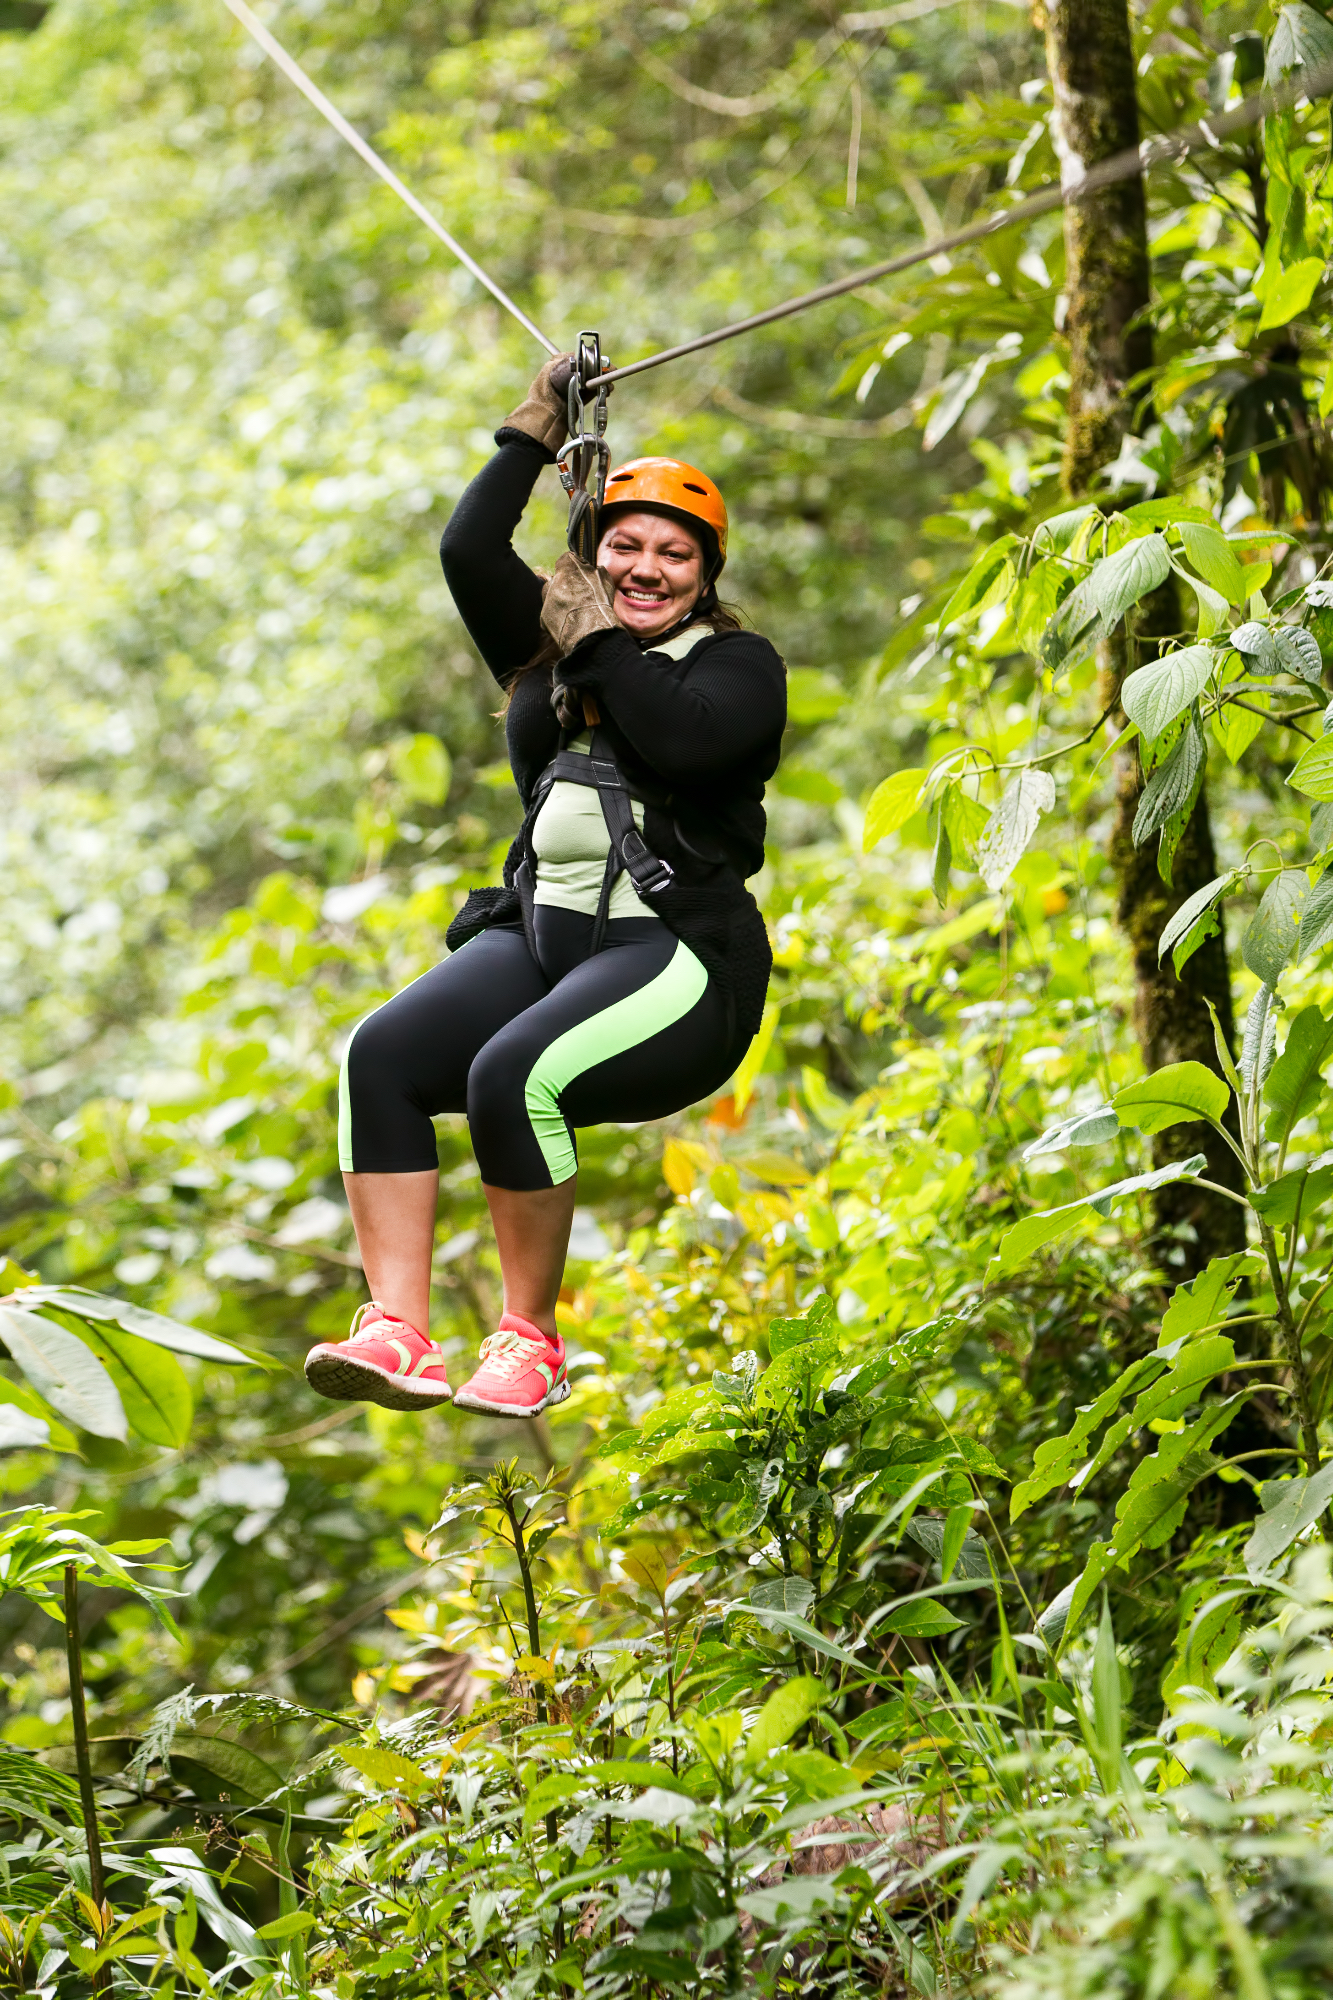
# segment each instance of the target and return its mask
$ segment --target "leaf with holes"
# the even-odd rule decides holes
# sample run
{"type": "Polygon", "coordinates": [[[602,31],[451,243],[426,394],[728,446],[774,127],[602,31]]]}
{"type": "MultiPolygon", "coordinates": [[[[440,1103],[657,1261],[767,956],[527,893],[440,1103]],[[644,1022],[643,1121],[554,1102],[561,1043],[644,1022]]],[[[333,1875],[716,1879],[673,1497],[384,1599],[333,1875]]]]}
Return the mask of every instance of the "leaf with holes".
{"type": "Polygon", "coordinates": [[[1164,582],[1170,570],[1170,560],[1166,542],[1160,534],[1151,534],[1132,541],[1096,565],[1089,579],[1091,596],[1107,628],[1115,626],[1133,605],[1164,582]]]}
{"type": "Polygon", "coordinates": [[[1323,1067],[1333,1056],[1333,1021],[1327,1020],[1316,1005],[1303,1007],[1292,1022],[1283,1051],[1271,1071],[1264,1088],[1264,1100],[1270,1108],[1264,1134],[1273,1142],[1284,1145],[1295,1125],[1316,1109],[1324,1092],[1323,1067]]]}
{"type": "Polygon", "coordinates": [[[1221,1120],[1230,1096],[1225,1081],[1199,1062],[1189,1061],[1167,1066],[1122,1089],[1111,1102],[1122,1125],[1153,1135],[1172,1126],[1201,1118],[1221,1120]]]}
{"type": "Polygon", "coordinates": [[[1055,785],[1052,777],[1042,770],[1023,770],[1011,780],[987,823],[977,851],[978,871],[987,888],[996,894],[1005,885],[1026,848],[1042,815],[1050,811],[1055,801],[1055,785]]]}
{"type": "Polygon", "coordinates": [[[1296,951],[1303,911],[1310,892],[1309,878],[1303,869],[1285,869],[1270,882],[1242,939],[1241,949],[1244,962],[1267,986],[1274,987],[1296,951]]]}
{"type": "Polygon", "coordinates": [[[37,1393],[61,1415],[91,1434],[124,1442],[128,1435],[128,1423],[119,1393],[106,1368],[75,1335],[36,1314],[0,1306],[0,1340],[37,1393]]]}
{"type": "Polygon", "coordinates": [[[1120,699],[1126,715],[1138,725],[1145,739],[1152,741],[1192,704],[1206,686],[1213,669],[1215,655],[1209,646],[1196,644],[1165,655],[1131,673],[1123,682],[1120,699]]]}

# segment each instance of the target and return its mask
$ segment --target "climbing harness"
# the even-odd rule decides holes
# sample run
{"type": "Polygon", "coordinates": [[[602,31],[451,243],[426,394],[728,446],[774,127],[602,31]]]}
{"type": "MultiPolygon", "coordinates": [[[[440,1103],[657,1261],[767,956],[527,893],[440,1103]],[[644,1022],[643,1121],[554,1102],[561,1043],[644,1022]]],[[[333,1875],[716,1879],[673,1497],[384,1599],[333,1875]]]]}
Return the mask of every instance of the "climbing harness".
{"type": "MultiPolygon", "coordinates": [[[[973,224],[757,313],[616,369],[588,371],[583,343],[596,343],[596,335],[580,334],[579,367],[570,390],[570,420],[577,416],[579,459],[565,485],[571,496],[570,547],[577,532],[584,542],[595,533],[597,499],[587,492],[587,481],[594,461],[600,465],[605,421],[604,391],[612,384],[729,340],[986,238],[1158,166],[1177,164],[1196,152],[1219,150],[1227,138],[1304,99],[1314,101],[1333,90],[1333,60],[1301,66],[1275,87],[1266,87],[1230,109],[1123,150],[1061,184],[1051,186],[973,224]],[[586,426],[589,391],[600,391],[593,404],[593,429],[586,426]]],[[[328,122],[524,328],[553,356],[561,351],[502,290],[420,202],[329,101],[241,0],[224,0],[230,11],[328,122]]]]}
{"type": "Polygon", "coordinates": [[[604,373],[598,333],[584,330],[579,333],[568,390],[568,418],[569,440],[557,454],[557,467],[564,490],[569,497],[567,536],[569,549],[585,563],[592,565],[598,543],[598,524],[605,493],[610,454],[606,441],[608,385],[604,382],[589,399],[589,386],[604,373]],[[589,491],[589,482],[595,471],[595,486],[589,491]]]}
{"type": "MultiPolygon", "coordinates": [[[[591,731],[588,754],[562,748],[540,776],[534,789],[530,819],[534,823],[555,782],[571,783],[596,789],[609,839],[608,855],[587,956],[596,956],[604,942],[612,891],[621,873],[628,875],[640,900],[646,902],[672,884],[676,875],[670,864],[655,854],[648,846],[634,819],[633,802],[652,803],[642,791],[625,778],[612,750],[595,726],[591,731]]],[[[514,875],[525,927],[535,952],[535,880],[530,861],[526,857],[514,875]]]]}

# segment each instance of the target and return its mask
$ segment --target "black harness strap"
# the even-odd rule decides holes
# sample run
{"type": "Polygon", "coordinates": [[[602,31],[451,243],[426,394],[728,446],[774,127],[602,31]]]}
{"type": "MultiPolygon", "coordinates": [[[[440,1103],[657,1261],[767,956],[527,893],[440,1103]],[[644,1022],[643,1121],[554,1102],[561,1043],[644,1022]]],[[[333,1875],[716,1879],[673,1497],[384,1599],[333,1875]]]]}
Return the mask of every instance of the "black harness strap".
{"type": "MultiPolygon", "coordinates": [[[[569,782],[596,789],[609,837],[609,848],[588,956],[594,956],[602,949],[613,887],[621,873],[628,874],[637,895],[644,903],[675,880],[673,868],[650,850],[634,820],[632,801],[644,796],[624,778],[615,757],[593,730],[588,754],[561,749],[538,781],[538,812],[554,782],[569,782]]],[[[526,860],[515,879],[525,910],[525,928],[529,925],[536,887],[526,860]]]]}

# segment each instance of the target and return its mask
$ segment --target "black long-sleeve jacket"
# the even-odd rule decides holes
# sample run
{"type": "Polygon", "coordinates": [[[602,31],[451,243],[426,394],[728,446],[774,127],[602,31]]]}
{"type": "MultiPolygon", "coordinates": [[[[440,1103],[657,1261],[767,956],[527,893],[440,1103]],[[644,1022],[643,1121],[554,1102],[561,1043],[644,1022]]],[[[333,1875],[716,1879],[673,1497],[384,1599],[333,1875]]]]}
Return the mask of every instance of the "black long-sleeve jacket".
{"type": "MultiPolygon", "coordinates": [[[[737,1030],[752,1033],[761,1015],[772,960],[761,915],[743,880],[762,866],[766,820],[762,803],[765,783],[777,767],[786,717],[785,670],[776,649],[757,633],[731,632],[706,636],[679,661],[618,629],[592,635],[560,664],[561,681],[596,698],[606,736],[627,778],[645,797],[644,835],[652,850],[671,864],[676,880],[653,897],[652,910],[688,945],[734,1004],[737,1030]]],[[[444,573],[465,625],[498,683],[512,695],[505,721],[510,761],[527,816],[505,866],[505,891],[475,891],[449,933],[453,945],[488,924],[515,920],[514,873],[529,850],[536,782],[561,745],[561,731],[550,706],[551,674],[521,671],[542,645],[542,581],[515,552],[511,539],[549,452],[519,432],[502,429],[496,455],[466,489],[445,531],[440,550],[444,573]]]]}

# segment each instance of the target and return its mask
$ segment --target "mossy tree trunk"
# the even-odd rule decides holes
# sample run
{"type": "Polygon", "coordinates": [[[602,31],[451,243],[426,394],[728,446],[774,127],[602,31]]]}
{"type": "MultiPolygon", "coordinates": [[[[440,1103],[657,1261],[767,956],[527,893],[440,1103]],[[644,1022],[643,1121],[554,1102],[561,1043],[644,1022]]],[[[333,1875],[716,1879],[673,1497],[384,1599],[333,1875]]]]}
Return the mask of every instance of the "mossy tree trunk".
{"type": "MultiPolygon", "coordinates": [[[[1151,365],[1150,274],[1143,179],[1135,176],[1065,203],[1066,313],[1070,384],[1064,479],[1071,498],[1094,493],[1103,469],[1117,457],[1132,416],[1129,384],[1151,365]]],[[[1159,876],[1155,841],[1136,850],[1130,835],[1144,781],[1136,747],[1116,755],[1116,812],[1108,850],[1116,878],[1118,918],[1131,946],[1136,986],[1135,1023],[1146,1068],[1192,1059],[1218,1069],[1208,1000],[1214,1005],[1229,1042],[1234,1030],[1225,940],[1214,937],[1189,961],[1180,980],[1156,956],[1162,928],[1187,896],[1217,874],[1206,792],[1202,793],[1177,851],[1170,885],[1159,876]]],[[[1102,159],[1140,142],[1128,0],[1039,0],[1054,100],[1053,135],[1066,194],[1073,197],[1085,172],[1102,159]]],[[[1244,1243],[1244,1212],[1224,1197],[1183,1183],[1159,1191],[1155,1212],[1163,1235],[1175,1236],[1191,1270],[1244,1243]]],[[[1203,1151],[1213,1180],[1238,1187],[1239,1169],[1228,1147],[1209,1127],[1188,1125],[1160,1134],[1154,1143],[1155,1164],[1203,1151]]],[[[1138,661],[1152,656],[1158,642],[1181,627],[1181,609],[1173,579],[1142,608],[1135,637],[1138,661]]],[[[1128,639],[1118,634],[1103,654],[1103,700],[1110,706],[1130,663],[1128,639]]],[[[1124,727],[1117,708],[1111,727],[1124,727]]]]}

